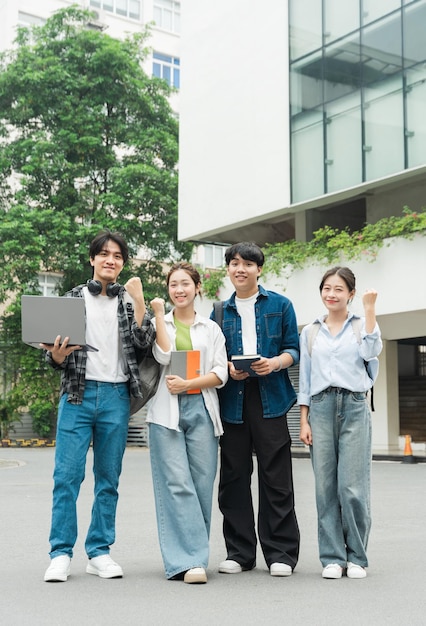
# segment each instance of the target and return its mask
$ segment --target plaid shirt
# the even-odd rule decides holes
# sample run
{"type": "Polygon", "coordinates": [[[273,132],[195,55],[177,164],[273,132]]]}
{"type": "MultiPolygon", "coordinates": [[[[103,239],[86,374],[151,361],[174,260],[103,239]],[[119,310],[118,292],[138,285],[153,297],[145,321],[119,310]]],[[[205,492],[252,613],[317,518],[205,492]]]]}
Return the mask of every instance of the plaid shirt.
{"type": "MultiPolygon", "coordinates": [[[[118,313],[117,313],[119,332],[129,376],[130,394],[135,397],[142,397],[135,347],[144,350],[153,344],[156,335],[154,326],[152,325],[150,315],[146,313],[142,322],[142,326],[138,327],[133,315],[133,308],[131,308],[131,316],[129,316],[124,296],[125,292],[124,286],[118,296],[118,313]]],[[[60,366],[54,362],[50,351],[46,352],[46,360],[53,368],[61,371],[60,397],[65,393],[69,393],[67,401],[73,404],[82,404],[85,387],[85,381],[87,354],[85,350],[76,350],[69,355],[60,366]]],[[[67,292],[66,297],[84,297],[83,292],[84,285],[80,285],[67,292]]]]}

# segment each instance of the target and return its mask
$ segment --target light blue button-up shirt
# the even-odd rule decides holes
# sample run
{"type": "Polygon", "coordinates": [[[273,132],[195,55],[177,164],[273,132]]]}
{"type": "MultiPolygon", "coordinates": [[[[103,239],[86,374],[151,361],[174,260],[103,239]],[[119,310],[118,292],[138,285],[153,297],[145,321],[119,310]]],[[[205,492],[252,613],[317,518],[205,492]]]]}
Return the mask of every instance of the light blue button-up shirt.
{"type": "Polygon", "coordinates": [[[372,386],[374,382],[367,370],[365,363],[370,361],[369,372],[375,378],[378,368],[377,358],[382,349],[382,343],[380,331],[377,323],[372,333],[366,334],[365,329],[365,319],[362,317],[361,342],[359,343],[350,320],[354,315],[350,313],[339,334],[335,336],[331,335],[325,321],[326,314],[316,319],[320,322],[319,331],[312,345],[311,356],[309,352],[309,329],[311,325],[306,326],[302,331],[300,339],[300,359],[298,405],[310,406],[311,397],[330,387],[339,387],[350,391],[367,392],[372,386]]]}

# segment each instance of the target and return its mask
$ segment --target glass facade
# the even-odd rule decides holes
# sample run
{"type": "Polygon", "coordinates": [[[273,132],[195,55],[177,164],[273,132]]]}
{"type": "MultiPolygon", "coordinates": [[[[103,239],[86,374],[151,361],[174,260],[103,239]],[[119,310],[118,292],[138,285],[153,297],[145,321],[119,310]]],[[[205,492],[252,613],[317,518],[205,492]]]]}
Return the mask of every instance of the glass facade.
{"type": "Polygon", "coordinates": [[[426,97],[426,0],[289,0],[290,47],[290,112],[292,183],[292,203],[346,188],[426,163],[426,117],[423,110],[426,97]]]}

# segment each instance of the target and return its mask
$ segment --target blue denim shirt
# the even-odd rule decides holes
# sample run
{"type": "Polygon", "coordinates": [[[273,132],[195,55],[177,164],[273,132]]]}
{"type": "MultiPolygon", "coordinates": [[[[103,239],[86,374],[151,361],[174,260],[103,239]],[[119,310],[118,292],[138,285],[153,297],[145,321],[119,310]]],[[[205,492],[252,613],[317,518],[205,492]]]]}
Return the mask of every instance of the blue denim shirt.
{"type": "MultiPolygon", "coordinates": [[[[255,313],[257,336],[257,352],[264,357],[270,358],[283,353],[289,353],[292,357],[295,365],[299,360],[299,338],[296,318],[293,306],[289,299],[284,296],[266,289],[259,285],[259,293],[255,305],[255,313]]],[[[272,418],[284,415],[296,403],[296,394],[289,379],[288,373],[286,369],[258,378],[264,418],[272,418]]],[[[244,381],[237,381],[229,378],[227,383],[223,388],[218,390],[222,420],[231,423],[243,423],[243,413],[244,381]]],[[[237,310],[234,293],[229,299],[224,302],[222,329],[225,336],[228,361],[233,354],[243,354],[243,349],[241,319],[237,310]]],[[[215,319],[214,310],[210,318],[215,319]]]]}

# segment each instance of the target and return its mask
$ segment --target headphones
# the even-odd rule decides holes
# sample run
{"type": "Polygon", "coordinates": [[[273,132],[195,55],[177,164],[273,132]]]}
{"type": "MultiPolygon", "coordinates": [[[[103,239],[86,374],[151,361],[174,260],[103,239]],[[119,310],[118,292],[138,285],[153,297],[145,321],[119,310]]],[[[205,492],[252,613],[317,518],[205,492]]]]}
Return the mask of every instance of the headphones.
{"type": "MultiPolygon", "coordinates": [[[[90,279],[86,282],[89,292],[93,295],[99,295],[102,291],[102,284],[99,280],[90,279]]],[[[108,297],[112,298],[118,296],[122,288],[122,286],[118,283],[108,283],[106,287],[106,293],[108,297]]]]}

